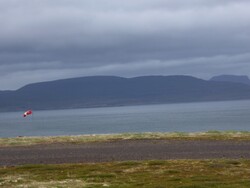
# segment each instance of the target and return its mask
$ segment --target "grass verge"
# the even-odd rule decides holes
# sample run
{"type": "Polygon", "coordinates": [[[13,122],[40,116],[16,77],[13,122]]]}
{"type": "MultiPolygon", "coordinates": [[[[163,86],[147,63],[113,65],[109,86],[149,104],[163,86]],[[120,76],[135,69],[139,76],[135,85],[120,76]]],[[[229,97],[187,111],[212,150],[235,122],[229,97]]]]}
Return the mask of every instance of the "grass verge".
{"type": "Polygon", "coordinates": [[[137,161],[117,162],[107,163],[85,164],[72,164],[50,165],[29,165],[13,167],[5,167],[0,168],[0,187],[62,187],[86,187],[97,188],[101,187],[122,188],[136,187],[153,188],[208,188],[214,187],[215,188],[245,188],[250,187],[250,183],[249,179],[250,175],[250,160],[169,160],[165,161],[137,161]]]}
{"type": "Polygon", "coordinates": [[[19,146],[23,146],[39,144],[64,143],[80,143],[95,142],[112,141],[116,140],[137,139],[168,139],[191,140],[246,140],[250,140],[250,132],[244,131],[246,132],[240,131],[242,132],[236,131],[223,131],[225,132],[217,131],[210,131],[206,132],[188,133],[183,132],[163,133],[134,133],[112,134],[101,134],[70,136],[60,136],[38,137],[26,137],[4,138],[0,138],[0,147],[19,146]]]}

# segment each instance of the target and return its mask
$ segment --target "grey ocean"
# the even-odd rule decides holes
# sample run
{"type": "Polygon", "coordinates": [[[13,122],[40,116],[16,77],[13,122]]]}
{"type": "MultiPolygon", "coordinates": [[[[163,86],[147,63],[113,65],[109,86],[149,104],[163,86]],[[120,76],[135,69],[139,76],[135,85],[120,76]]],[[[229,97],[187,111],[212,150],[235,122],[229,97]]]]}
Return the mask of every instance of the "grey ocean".
{"type": "Polygon", "coordinates": [[[131,106],[123,107],[113,107],[97,108],[77,109],[61,110],[39,111],[35,111],[33,115],[26,118],[22,117],[23,112],[16,112],[0,113],[0,137],[33,136],[75,135],[86,134],[118,133],[131,132],[197,132],[213,130],[229,130],[250,131],[250,100],[244,100],[240,101],[207,102],[193,103],[172,104],[156,105],[131,106]]]}

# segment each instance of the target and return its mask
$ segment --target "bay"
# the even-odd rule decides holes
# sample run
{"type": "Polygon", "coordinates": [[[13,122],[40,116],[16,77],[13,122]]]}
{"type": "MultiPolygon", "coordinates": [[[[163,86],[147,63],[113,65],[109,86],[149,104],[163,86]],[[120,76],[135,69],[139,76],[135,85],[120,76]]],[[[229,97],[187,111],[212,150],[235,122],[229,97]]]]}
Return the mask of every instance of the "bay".
{"type": "Polygon", "coordinates": [[[0,137],[35,136],[77,135],[86,134],[104,134],[115,133],[138,132],[201,132],[213,130],[223,131],[227,130],[246,131],[250,131],[250,100],[243,100],[239,101],[204,102],[192,103],[165,104],[157,105],[145,105],[135,106],[115,107],[93,108],[58,110],[54,110],[34,111],[34,115],[23,118],[23,112],[8,112],[0,113],[0,137]]]}

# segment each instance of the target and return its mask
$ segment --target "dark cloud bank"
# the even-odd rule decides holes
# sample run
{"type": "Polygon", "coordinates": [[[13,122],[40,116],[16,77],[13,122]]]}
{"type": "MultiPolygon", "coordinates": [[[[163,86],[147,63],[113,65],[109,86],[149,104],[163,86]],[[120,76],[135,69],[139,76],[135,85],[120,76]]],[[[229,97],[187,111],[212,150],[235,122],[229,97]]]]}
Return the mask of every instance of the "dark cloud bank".
{"type": "Polygon", "coordinates": [[[72,77],[95,75],[115,75],[129,77],[144,75],[167,75],[180,74],[191,75],[206,79],[217,74],[249,74],[250,70],[250,0],[186,0],[141,0],[135,1],[129,0],[123,1],[117,0],[7,0],[0,0],[0,90],[9,89],[16,89],[28,83],[72,77]]]}

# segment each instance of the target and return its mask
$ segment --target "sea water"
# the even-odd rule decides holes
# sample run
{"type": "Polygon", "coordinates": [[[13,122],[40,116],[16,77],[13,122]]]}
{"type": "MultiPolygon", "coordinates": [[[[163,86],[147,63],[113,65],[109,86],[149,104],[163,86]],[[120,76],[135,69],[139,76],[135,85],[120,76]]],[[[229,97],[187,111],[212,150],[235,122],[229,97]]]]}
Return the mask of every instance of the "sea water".
{"type": "Polygon", "coordinates": [[[8,112],[0,113],[0,137],[33,136],[77,135],[84,134],[105,134],[110,133],[145,132],[200,132],[212,130],[227,130],[250,131],[250,100],[243,100],[239,101],[207,102],[168,104],[154,105],[127,106],[123,107],[90,108],[59,110],[52,110],[34,111],[32,115],[25,118],[23,116],[23,112],[8,112]]]}

